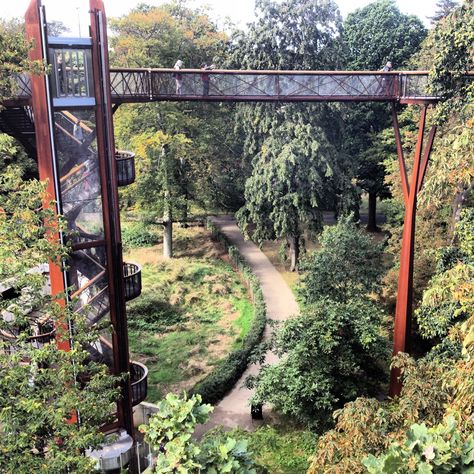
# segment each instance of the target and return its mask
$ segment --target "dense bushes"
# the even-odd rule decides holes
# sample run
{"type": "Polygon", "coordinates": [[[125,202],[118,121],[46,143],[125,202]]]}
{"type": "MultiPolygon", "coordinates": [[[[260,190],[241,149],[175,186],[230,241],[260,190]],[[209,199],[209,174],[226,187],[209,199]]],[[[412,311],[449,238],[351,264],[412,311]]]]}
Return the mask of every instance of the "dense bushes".
{"type": "Polygon", "coordinates": [[[270,403],[279,411],[313,428],[323,429],[331,420],[330,415],[333,409],[363,394],[377,394],[380,389],[380,380],[384,379],[384,366],[388,359],[387,342],[380,330],[383,313],[372,297],[379,288],[380,277],[383,271],[381,246],[353,223],[351,217],[342,217],[336,226],[325,228],[320,239],[321,247],[301,263],[306,272],[298,289],[303,303],[300,316],[287,321],[274,335],[271,342],[273,351],[279,358],[279,363],[263,365],[259,374],[248,379],[248,385],[256,390],[252,402],[256,404],[270,403]]]}
{"type": "Polygon", "coordinates": [[[250,268],[238,251],[217,228],[213,223],[209,221],[208,226],[212,233],[214,239],[218,240],[225,246],[234,265],[242,274],[250,289],[255,307],[255,313],[251,328],[242,342],[242,346],[234,351],[210,374],[193,388],[192,393],[200,394],[205,403],[215,403],[223,397],[235,384],[245,370],[249,362],[250,355],[255,347],[260,343],[266,323],[266,309],[263,294],[258,280],[251,271],[250,268]]]}
{"type": "Polygon", "coordinates": [[[135,222],[124,225],[122,229],[122,240],[124,247],[128,248],[137,247],[141,247],[150,246],[156,244],[159,240],[158,235],[150,231],[149,227],[142,222],[135,222]]]}
{"type": "Polygon", "coordinates": [[[199,473],[215,474],[220,473],[249,474],[257,474],[256,466],[247,450],[247,441],[221,435],[213,436],[207,436],[199,442],[191,439],[197,424],[206,423],[214,407],[201,403],[201,398],[198,394],[190,398],[180,398],[173,394],[168,394],[158,405],[158,410],[151,418],[148,425],[140,425],[139,430],[145,434],[145,439],[156,453],[156,459],[152,471],[157,474],[170,473],[180,474],[199,473]]]}

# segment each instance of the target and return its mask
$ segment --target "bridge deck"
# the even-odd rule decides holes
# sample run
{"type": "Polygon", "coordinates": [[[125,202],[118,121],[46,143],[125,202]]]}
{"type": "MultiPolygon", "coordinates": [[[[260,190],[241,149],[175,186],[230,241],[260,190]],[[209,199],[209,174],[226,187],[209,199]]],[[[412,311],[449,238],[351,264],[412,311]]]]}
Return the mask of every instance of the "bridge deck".
{"type": "MultiPolygon", "coordinates": [[[[404,103],[414,103],[435,102],[438,98],[428,94],[428,72],[424,71],[377,72],[371,71],[251,71],[213,70],[207,71],[190,69],[177,71],[170,69],[138,69],[123,68],[109,70],[113,103],[164,101],[227,101],[256,102],[267,101],[296,102],[343,101],[363,102],[374,101],[383,102],[396,101],[404,103]]],[[[30,95],[29,80],[23,76],[19,80],[19,91],[17,96],[7,101],[5,105],[24,105],[29,102],[30,95]]],[[[59,91],[59,97],[67,98],[70,94],[66,91],[59,91]]]]}
{"type": "Polygon", "coordinates": [[[161,101],[178,101],[182,100],[205,101],[276,101],[293,102],[336,101],[390,101],[423,102],[438,100],[427,93],[428,72],[393,72],[387,73],[368,71],[284,71],[182,70],[178,72],[172,69],[111,69],[111,85],[114,102],[161,101]]]}

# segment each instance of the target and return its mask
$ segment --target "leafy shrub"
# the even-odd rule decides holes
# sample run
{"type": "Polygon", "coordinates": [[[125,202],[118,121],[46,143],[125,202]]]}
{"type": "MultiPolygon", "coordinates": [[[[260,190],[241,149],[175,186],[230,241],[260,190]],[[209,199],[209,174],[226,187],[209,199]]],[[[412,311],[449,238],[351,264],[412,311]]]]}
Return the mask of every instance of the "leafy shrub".
{"type": "Polygon", "coordinates": [[[201,443],[193,442],[192,437],[197,423],[206,423],[213,408],[209,405],[201,404],[201,398],[198,394],[188,399],[185,395],[181,398],[173,394],[169,394],[158,405],[158,412],[151,417],[148,425],[140,425],[139,430],[145,434],[145,439],[156,452],[156,459],[153,472],[182,474],[196,472],[211,474],[225,473],[234,474],[256,474],[255,465],[247,451],[247,442],[243,440],[236,440],[231,437],[221,438],[206,437],[201,443]]]}
{"type": "Polygon", "coordinates": [[[271,365],[265,364],[258,375],[248,379],[249,386],[256,389],[252,401],[256,404],[270,403],[279,411],[313,427],[325,425],[333,409],[345,402],[363,394],[374,393],[378,390],[378,382],[384,373],[378,362],[387,359],[388,354],[386,341],[379,334],[381,314],[377,307],[369,300],[351,301],[344,303],[339,303],[329,300],[322,300],[312,305],[305,307],[301,315],[285,322],[282,328],[276,332],[272,342],[273,350],[280,358],[278,363],[271,365]]]}
{"type": "Polygon", "coordinates": [[[457,429],[457,423],[453,417],[449,417],[446,422],[435,427],[429,428],[424,424],[413,424],[407,432],[405,440],[401,443],[393,443],[385,453],[377,457],[370,455],[362,461],[369,474],[406,474],[415,472],[419,474],[426,474],[433,473],[437,474],[452,473],[474,473],[474,438],[471,434],[465,441],[462,435],[457,429]]]}
{"type": "Polygon", "coordinates": [[[255,315],[251,327],[249,331],[243,340],[241,348],[234,351],[205,378],[192,389],[191,393],[200,394],[206,403],[215,403],[221,399],[235,384],[247,367],[252,352],[260,342],[266,325],[266,307],[262,291],[258,280],[252,273],[250,268],[240,254],[237,248],[231,245],[227,239],[212,222],[208,221],[208,227],[212,232],[212,239],[219,241],[225,246],[234,265],[240,271],[247,283],[251,291],[255,308],[255,315]]]}
{"type": "Polygon", "coordinates": [[[122,229],[122,239],[123,245],[127,248],[140,247],[144,247],[153,245],[160,241],[157,235],[149,230],[149,227],[142,222],[134,222],[124,225],[122,229]]]}
{"type": "Polygon", "coordinates": [[[304,303],[309,304],[314,302],[321,298],[329,298],[335,301],[346,301],[352,298],[356,299],[378,290],[384,269],[382,262],[383,249],[381,244],[377,244],[366,232],[358,228],[350,215],[339,219],[336,226],[324,228],[320,238],[320,248],[302,261],[301,268],[305,273],[297,290],[304,303]]]}
{"type": "MultiPolygon", "coordinates": [[[[253,458],[258,465],[268,470],[268,473],[275,474],[300,474],[307,471],[309,464],[309,459],[313,451],[317,438],[315,434],[309,431],[305,431],[292,426],[271,426],[267,425],[259,428],[252,432],[246,431],[240,428],[224,433],[234,438],[247,440],[253,458]]],[[[210,435],[215,436],[216,429],[210,432],[210,435]]]]}

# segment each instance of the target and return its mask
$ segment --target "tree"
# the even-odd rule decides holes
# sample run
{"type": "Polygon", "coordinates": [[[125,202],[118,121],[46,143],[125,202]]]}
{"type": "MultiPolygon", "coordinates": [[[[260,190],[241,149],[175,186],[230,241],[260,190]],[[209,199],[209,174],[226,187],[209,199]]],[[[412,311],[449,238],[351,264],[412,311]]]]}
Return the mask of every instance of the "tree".
{"type": "MultiPolygon", "coordinates": [[[[342,36],[345,52],[347,70],[379,70],[389,60],[398,68],[405,66],[411,57],[419,48],[426,35],[426,30],[422,23],[416,16],[402,14],[393,0],[379,0],[349,14],[345,20],[342,36]]],[[[376,231],[376,207],[377,197],[388,197],[388,189],[384,181],[385,175],[383,161],[392,150],[386,150],[379,142],[378,134],[384,129],[390,126],[390,117],[385,104],[351,104],[345,115],[347,130],[344,149],[355,158],[357,165],[357,184],[368,193],[369,198],[368,223],[367,228],[371,231],[376,231]]]]}
{"type": "Polygon", "coordinates": [[[186,180],[185,159],[190,142],[183,134],[171,136],[159,131],[155,133],[145,132],[134,138],[135,146],[140,159],[137,169],[137,180],[131,191],[135,193],[135,198],[140,210],[147,214],[149,218],[155,220],[158,215],[162,218],[163,230],[163,254],[165,258],[172,258],[172,230],[173,220],[182,217],[187,218],[187,208],[186,183],[182,181],[186,180]]]}
{"type": "Polygon", "coordinates": [[[185,395],[181,398],[173,394],[168,394],[158,405],[159,409],[156,414],[151,417],[148,425],[140,425],[139,430],[145,434],[145,439],[158,453],[153,472],[160,473],[177,473],[200,472],[208,474],[226,473],[235,474],[257,474],[256,467],[247,451],[247,441],[243,440],[237,441],[230,437],[219,437],[215,438],[211,435],[207,435],[202,442],[196,442],[191,439],[197,424],[206,423],[213,409],[211,405],[201,403],[200,395],[194,395],[188,399],[185,395]]]}
{"type": "MultiPolygon", "coordinates": [[[[186,160],[187,194],[189,201],[204,209],[224,209],[237,210],[242,204],[243,184],[245,173],[245,165],[240,158],[239,145],[232,132],[235,105],[201,103],[170,103],[162,102],[158,104],[143,104],[123,105],[114,116],[117,145],[125,149],[132,146],[133,137],[145,131],[154,132],[161,131],[168,135],[182,134],[192,141],[186,160]]],[[[115,51],[110,59],[115,66],[142,67],[172,67],[178,58],[184,62],[185,67],[200,67],[202,62],[221,64],[227,48],[228,38],[210,19],[206,10],[189,8],[186,2],[173,2],[157,7],[143,5],[121,18],[111,21],[111,27],[116,34],[111,41],[115,51]]],[[[126,191],[122,193],[133,206],[133,194],[126,191]]]]}
{"type": "Polygon", "coordinates": [[[441,20],[453,12],[454,9],[458,7],[459,3],[453,0],[439,0],[436,4],[437,10],[433,16],[427,18],[431,20],[432,23],[435,23],[441,20]]]}
{"type": "Polygon", "coordinates": [[[17,75],[25,73],[44,73],[44,66],[38,62],[29,61],[28,54],[31,44],[25,38],[23,25],[19,21],[15,20],[8,21],[0,20],[0,63],[2,66],[0,68],[0,110],[2,106],[1,102],[6,98],[13,96],[18,86],[16,80],[17,75]]]}
{"type": "MultiPolygon", "coordinates": [[[[337,136],[340,131],[341,123],[338,113],[331,106],[302,104],[280,105],[259,104],[255,106],[241,105],[235,119],[245,135],[244,150],[245,159],[252,162],[252,176],[247,180],[245,193],[246,203],[238,215],[238,221],[245,231],[251,224],[257,228],[251,237],[260,243],[265,239],[283,238],[287,241],[292,271],[296,271],[304,225],[313,230],[320,230],[322,223],[322,209],[332,204],[330,197],[335,197],[339,184],[348,185],[339,172],[347,162],[343,159],[338,162],[337,136]]],[[[257,20],[249,27],[248,32],[237,35],[229,60],[229,65],[236,68],[273,69],[334,69],[339,63],[339,53],[337,40],[342,22],[336,4],[332,2],[316,2],[308,0],[291,0],[276,2],[266,0],[257,2],[257,20]]]]}
{"type": "Polygon", "coordinates": [[[416,52],[427,33],[426,29],[420,19],[414,15],[408,15],[402,14],[393,0],[378,0],[349,14],[345,22],[342,36],[346,50],[348,66],[356,70],[379,70],[389,59],[396,68],[404,66],[412,55],[416,52]]]}
{"type": "Polygon", "coordinates": [[[48,277],[37,269],[50,260],[61,266],[68,250],[58,241],[51,238],[64,224],[55,219],[52,206],[41,207],[46,197],[45,184],[34,180],[23,182],[19,169],[8,168],[0,177],[0,280],[9,290],[0,297],[0,427],[2,441],[0,448],[0,472],[91,472],[96,462],[83,455],[86,450],[98,447],[105,439],[98,428],[110,418],[111,405],[118,395],[117,379],[109,375],[106,366],[92,362],[85,346],[98,340],[97,332],[86,327],[85,321],[68,306],[59,305],[57,298],[45,293],[48,277]],[[69,340],[71,347],[69,351],[59,350],[56,344],[69,340]],[[73,334],[68,333],[73,326],[73,334]]]}
{"type": "Polygon", "coordinates": [[[352,299],[364,298],[369,294],[378,292],[380,288],[381,278],[384,272],[384,266],[382,261],[383,253],[382,245],[375,243],[373,239],[355,225],[350,216],[340,218],[336,226],[325,228],[320,237],[320,248],[305,259],[302,266],[304,273],[300,280],[298,293],[304,305],[311,304],[323,298],[328,298],[334,301],[347,302],[352,299]]]}
{"type": "Polygon", "coordinates": [[[248,386],[256,388],[251,404],[260,404],[269,403],[278,411],[312,427],[320,430],[330,424],[330,414],[337,407],[363,394],[374,393],[383,373],[379,363],[387,357],[386,342],[380,334],[381,311],[369,300],[351,300],[347,302],[339,302],[326,298],[304,308],[301,315],[286,322],[276,335],[272,346],[274,351],[281,359],[274,365],[263,365],[258,375],[248,380],[248,386]]]}

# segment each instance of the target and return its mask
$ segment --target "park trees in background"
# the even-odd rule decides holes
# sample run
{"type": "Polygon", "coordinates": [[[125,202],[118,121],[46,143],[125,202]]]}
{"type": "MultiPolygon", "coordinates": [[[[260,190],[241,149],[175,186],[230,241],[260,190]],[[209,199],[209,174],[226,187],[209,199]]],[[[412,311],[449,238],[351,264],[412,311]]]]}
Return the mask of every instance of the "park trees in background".
{"type": "Polygon", "coordinates": [[[163,256],[170,259],[173,255],[172,246],[172,226],[173,220],[186,220],[189,206],[188,199],[187,166],[186,159],[191,142],[182,134],[168,135],[160,131],[154,132],[144,132],[135,136],[132,143],[137,153],[137,179],[128,192],[132,193],[135,201],[142,213],[142,217],[149,221],[163,223],[163,256]]]}
{"type": "MultiPolygon", "coordinates": [[[[287,243],[292,271],[296,270],[305,225],[309,230],[320,230],[322,225],[322,210],[334,204],[331,199],[349,183],[341,178],[341,168],[349,165],[348,161],[341,158],[338,148],[342,124],[336,109],[328,104],[257,104],[253,105],[241,105],[236,116],[237,124],[245,136],[243,151],[247,160],[252,163],[252,173],[245,186],[245,204],[238,214],[239,223],[246,233],[250,225],[253,230],[252,238],[260,243],[266,239],[284,239],[287,243]]],[[[341,18],[336,4],[332,1],[321,3],[305,0],[289,0],[280,3],[269,1],[257,2],[257,20],[249,26],[248,31],[235,36],[229,60],[230,65],[237,68],[294,70],[337,69],[340,64],[338,39],[341,27],[341,18]]]]}
{"type": "MultiPolygon", "coordinates": [[[[349,14],[345,20],[342,36],[346,61],[346,69],[351,70],[380,70],[387,61],[391,61],[394,69],[403,69],[413,54],[417,52],[426,34],[426,30],[419,18],[401,13],[393,0],[378,0],[349,14]]],[[[371,231],[376,231],[376,205],[378,197],[388,197],[389,190],[384,181],[385,175],[384,161],[394,151],[381,145],[379,133],[391,125],[390,112],[386,104],[352,104],[344,107],[345,112],[346,134],[343,140],[345,149],[356,160],[356,175],[358,185],[368,193],[369,203],[367,228],[371,231]]]]}
{"type": "MultiPolygon", "coordinates": [[[[179,158],[184,164],[181,168],[180,184],[189,209],[204,210],[224,209],[234,211],[243,204],[243,182],[245,174],[245,163],[241,160],[240,145],[233,132],[233,105],[197,103],[162,103],[156,104],[141,104],[123,105],[114,116],[117,145],[121,148],[132,148],[140,142],[135,137],[143,133],[152,134],[161,133],[170,137],[180,136],[188,140],[189,145],[179,158]]],[[[111,57],[112,65],[134,67],[172,67],[177,59],[182,59],[186,68],[199,68],[202,63],[221,65],[226,51],[227,35],[218,29],[210,19],[206,10],[190,8],[183,2],[172,2],[156,7],[141,5],[121,18],[111,20],[111,28],[117,34],[111,40],[114,51],[111,57]]],[[[133,208],[139,212],[143,199],[138,206],[132,188],[121,191],[124,207],[133,208]]],[[[147,206],[147,212],[160,201],[150,201],[147,206]]],[[[185,220],[187,216],[182,212],[179,218],[185,220]]],[[[155,214],[162,213],[157,207],[155,214]]],[[[158,175],[163,172],[156,167],[158,175]]]]}

